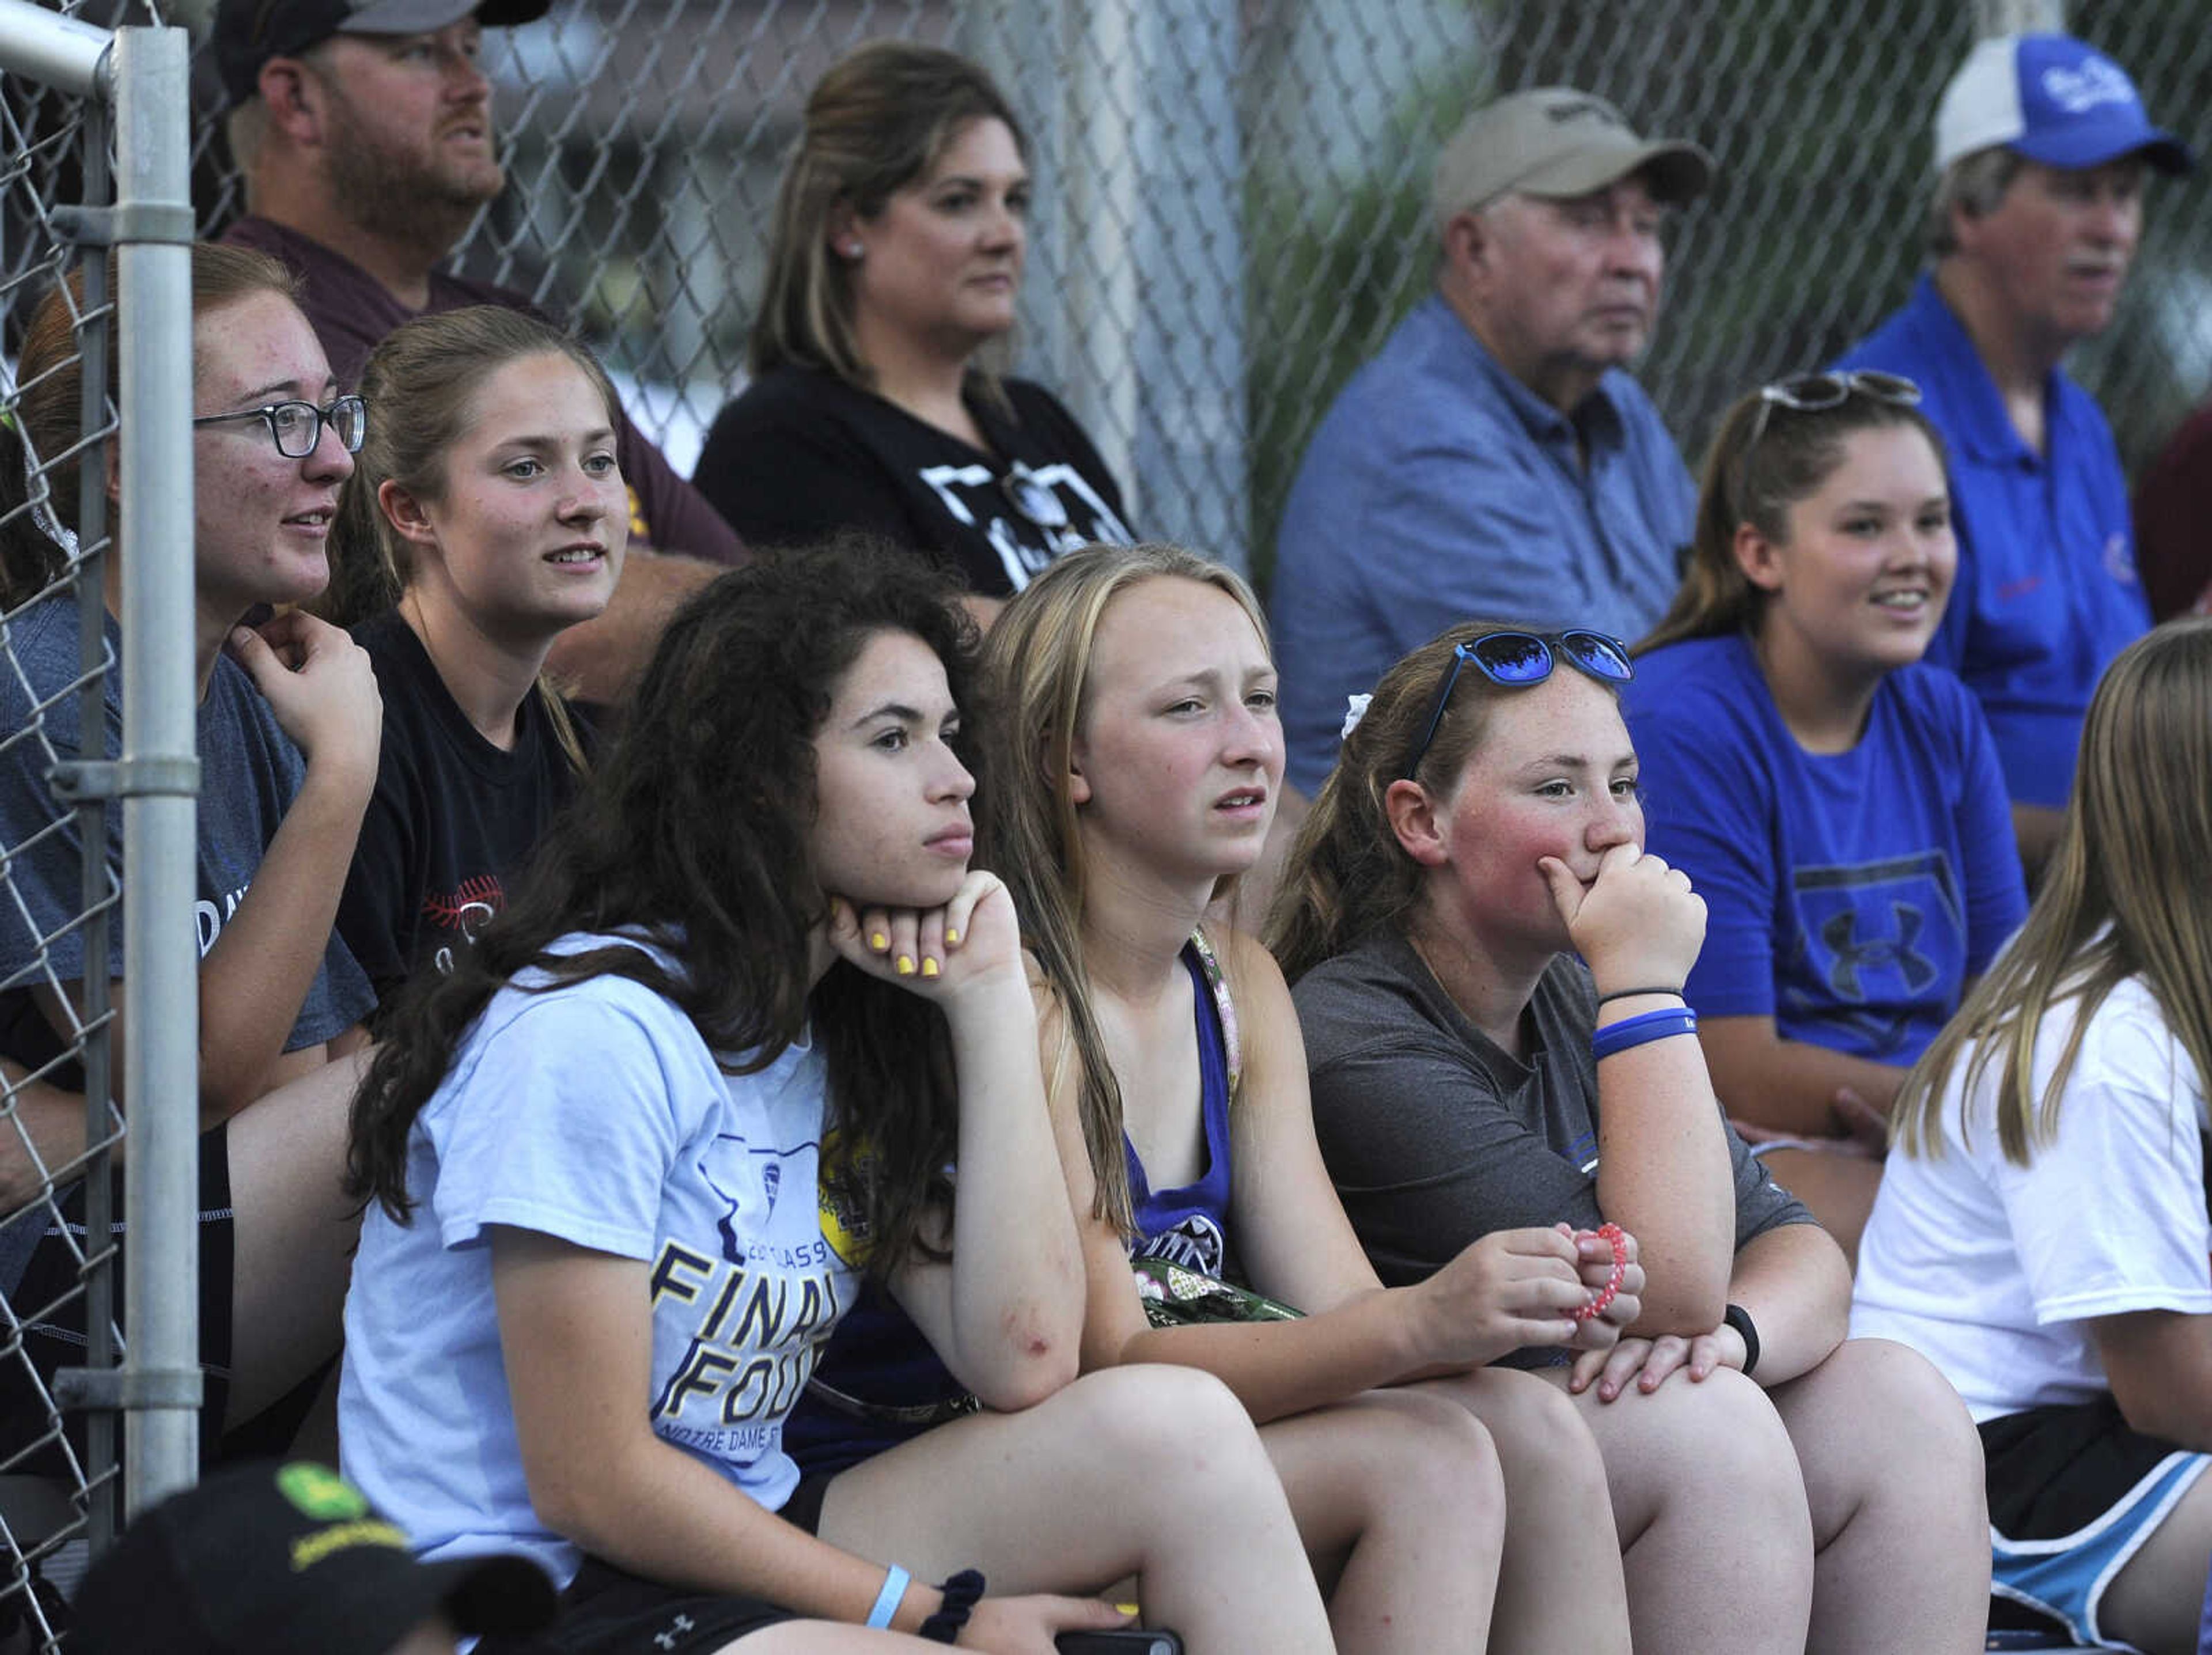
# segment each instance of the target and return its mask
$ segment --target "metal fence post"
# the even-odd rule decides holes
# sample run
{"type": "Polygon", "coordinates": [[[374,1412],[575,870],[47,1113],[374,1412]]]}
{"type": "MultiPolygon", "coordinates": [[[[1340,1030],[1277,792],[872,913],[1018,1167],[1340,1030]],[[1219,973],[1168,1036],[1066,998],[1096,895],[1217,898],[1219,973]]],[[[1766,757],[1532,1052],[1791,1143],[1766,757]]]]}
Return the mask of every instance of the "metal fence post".
{"type": "Polygon", "coordinates": [[[192,657],[193,546],[178,526],[192,522],[191,235],[188,36],[179,28],[125,28],[117,32],[117,239],[120,250],[121,527],[124,660],[125,959],[132,1005],[125,1067],[130,1105],[125,1275],[127,1349],[121,1372],[124,1404],[133,1411],[124,1463],[126,1506],[134,1513],[195,1481],[198,1457],[198,963],[193,927],[198,771],[192,657]]]}

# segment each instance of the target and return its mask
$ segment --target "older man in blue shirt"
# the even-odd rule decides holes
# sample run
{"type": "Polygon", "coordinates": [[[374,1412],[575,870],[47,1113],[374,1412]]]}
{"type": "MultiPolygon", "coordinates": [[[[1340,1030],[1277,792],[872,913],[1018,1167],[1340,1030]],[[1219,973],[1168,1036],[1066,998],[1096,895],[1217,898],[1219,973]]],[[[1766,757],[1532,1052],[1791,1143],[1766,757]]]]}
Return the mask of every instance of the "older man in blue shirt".
{"type": "Polygon", "coordinates": [[[2047,858],[2059,831],[2087,702],[2106,665],[2149,624],[2148,605],[2136,574],[2125,479],[2110,429],[2097,405],[2059,366],[2069,348],[2108,324],[2141,234],[2143,167],[2179,173],[2192,165],[2188,149],[2149,123],[2133,83],[2118,66],[2076,39],[2047,34],[1997,37],[1979,42],[1947,88],[1936,115],[1935,162],[1939,179],[1928,229],[1933,260],[1905,306],[1841,360],[1839,367],[1884,368],[1921,382],[1926,412],[1947,441],[1960,567],[1948,615],[1925,659],[1956,670],[1980,700],[1999,751],[2024,863],[2033,874],[2047,858]]]}
{"type": "Polygon", "coordinates": [[[1608,102],[1570,88],[1542,88],[1510,94],[1472,115],[1437,161],[1431,205],[1443,247],[1437,285],[1347,385],[1316,433],[1288,501],[1279,539],[1271,611],[1285,682],[1282,703],[1291,782],[1310,793],[1333,766],[1348,694],[1367,691],[1391,662],[1449,625],[1474,618],[1593,627],[1632,639],[1658,620],[1674,593],[1696,502],[1694,487],[1655,407],[1623,368],[1649,341],[1664,265],[1659,233],[1663,207],[1692,200],[1711,180],[1711,160],[1694,143],[1642,140],[1608,102]]]}

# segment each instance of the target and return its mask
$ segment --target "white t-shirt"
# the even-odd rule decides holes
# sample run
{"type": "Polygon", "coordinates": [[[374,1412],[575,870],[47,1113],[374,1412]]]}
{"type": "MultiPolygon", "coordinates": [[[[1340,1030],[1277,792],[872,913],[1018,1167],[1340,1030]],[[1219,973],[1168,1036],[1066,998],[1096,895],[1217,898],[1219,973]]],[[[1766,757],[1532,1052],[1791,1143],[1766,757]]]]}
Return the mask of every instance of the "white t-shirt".
{"type": "Polygon", "coordinates": [[[782,1425],[857,1287],[857,1275],[824,1238],[818,1200],[818,1152],[826,1102],[823,1060],[802,1045],[754,1075],[724,1075],[693,1024],[672,1003],[627,978],[601,977],[538,995],[501,989],[464,1039],[447,1076],[410,1134],[408,1188],[420,1205],[406,1226],[373,1207],[366,1217],[346,1308],[340,1415],[344,1471],[432,1557],[521,1549],[566,1584],[580,1555],[535,1517],[525,1483],[498,1335],[487,1226],[513,1226],[647,1264],[653,1310],[651,1395],[641,1398],[659,1437],[691,1452],[772,1511],[789,1499],[799,1473],[781,1446],[782,1425]]]}
{"type": "MultiPolygon", "coordinates": [[[[2062,1098],[2057,1137],[2023,1168],[2004,1159],[1992,1104],[2002,1064],[1987,1065],[1963,1107],[1971,1135],[1962,1140],[1960,1092],[1968,1062],[1954,1066],[1942,1109],[1942,1156],[1890,1154],[1860,1249],[1850,1333],[1896,1339],[1921,1351],[1949,1378],[1978,1421],[2039,1405],[2087,1402],[2110,1390],[2087,1319],[2147,1309],[2212,1314],[2212,1223],[2208,1223],[2202,1138],[2207,1111],[2203,1083],[2141,978],[2119,983],[2091,1019],[2062,1098]]],[[[2061,1003],[2044,1021],[2035,1047],[2033,1082],[2039,1098],[2075,1022],[2074,1004],[2061,1003]]]]}

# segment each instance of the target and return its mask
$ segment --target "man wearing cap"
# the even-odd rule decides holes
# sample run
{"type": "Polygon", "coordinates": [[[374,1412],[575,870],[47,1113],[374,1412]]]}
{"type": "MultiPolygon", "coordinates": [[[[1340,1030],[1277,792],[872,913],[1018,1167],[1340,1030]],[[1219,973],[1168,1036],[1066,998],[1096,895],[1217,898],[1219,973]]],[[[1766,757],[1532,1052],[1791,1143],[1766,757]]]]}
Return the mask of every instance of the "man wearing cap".
{"type": "Polygon", "coordinates": [[[456,1636],[534,1632],[551,1622],[557,1604],[552,1583],[532,1561],[517,1555],[489,1555],[424,1564],[411,1555],[404,1534],[374,1511],[360,1490],[327,1468],[307,1461],[229,1469],[155,1506],[134,1522],[83,1578],[66,1647],[75,1655],[454,1655],[456,1636]]]}
{"type": "MultiPolygon", "coordinates": [[[[341,384],[355,385],[370,350],[394,327],[414,315],[483,303],[537,312],[522,294],[445,273],[438,267],[506,182],[492,125],[489,83],[477,63],[483,28],[527,22],[545,14],[550,0],[220,0],[212,47],[229,106],[226,131],[244,179],[247,214],[222,239],[273,254],[304,278],[303,303],[341,384]]],[[[648,654],[668,610],[744,551],[735,532],[626,418],[617,454],[631,493],[632,539],[615,601],[599,618],[562,633],[553,665],[593,700],[610,702],[648,654]]]]}
{"type": "Polygon", "coordinates": [[[2150,623],[2136,569],[2124,477],[2110,429],[2096,403],[2060,368],[2068,349],[2109,323],[2141,233],[2143,167],[2179,173],[2192,165],[2188,149],[2148,121],[2134,84],[2111,60],[2068,35],[2033,34],[1986,39],[1975,47],[1942,94],[1936,124],[1936,186],[1927,231],[1932,261],[1906,303],[1838,364],[1904,374],[1922,384],[1923,408],[1947,441],[1960,567],[1948,614],[1925,659],[1956,670],[1982,702],[2004,770],[2024,861],[2033,877],[2056,842],[2088,699],[2106,663],[2150,623]]]}
{"type": "Polygon", "coordinates": [[[1696,491],[1656,409],[1624,368],[1647,344],[1661,295],[1662,208],[1694,198],[1710,181],[1711,161],[1694,143],[1642,140],[1608,102],[1569,88],[1515,93],[1475,113],[1447,143],[1437,164],[1432,206],[1442,244],[1437,283],[1346,387],[1316,432],[1285,508],[1272,591],[1291,781],[1310,793],[1333,764],[1349,694],[1367,691],[1389,664],[1449,624],[1475,617],[1592,627],[1633,639],[1657,620],[1674,593],[1696,491]]]}

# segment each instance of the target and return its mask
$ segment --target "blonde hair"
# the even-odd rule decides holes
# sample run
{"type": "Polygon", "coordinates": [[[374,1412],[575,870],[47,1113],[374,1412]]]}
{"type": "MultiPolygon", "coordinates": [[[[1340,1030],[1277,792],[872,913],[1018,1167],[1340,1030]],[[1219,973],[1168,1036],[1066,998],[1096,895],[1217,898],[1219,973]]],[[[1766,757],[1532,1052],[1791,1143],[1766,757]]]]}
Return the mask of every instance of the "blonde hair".
{"type": "Polygon", "coordinates": [[[1474,620],[1454,627],[1407,654],[1382,675],[1356,727],[1345,737],[1338,758],[1296,837],[1266,930],[1266,942],[1290,982],[1383,926],[1399,925],[1421,896],[1425,872],[1403,848],[1390,823],[1384,798],[1395,781],[1413,779],[1436,797],[1449,790],[1487,731],[1490,714],[1507,691],[1475,670],[1461,670],[1432,738],[1410,777],[1406,769],[1433,712],[1458,646],[1493,630],[1515,630],[1504,622],[1474,620]]]}
{"type": "Polygon", "coordinates": [[[2087,710],[2070,802],[2057,854],[2023,928],[1910,1073],[1893,1110],[1893,1142],[1904,1154],[1940,1156],[1948,1084],[1964,1062],[1962,1092],[1972,1091],[1987,1064],[2000,1065],[1996,1110],[1999,1141],[2007,1159],[2022,1166],[2055,1138],[2066,1086],[2093,1015],[2118,983],[2141,975],[2198,1074],[2212,1084],[2212,885],[2198,875],[2212,857],[2212,618],[2172,621],[2130,646],[2108,666],[2087,710]],[[2045,1019],[2065,1001],[2077,1001],[2065,1045],[2039,1098],[2033,1088],[2033,1056],[2045,1019]]]}
{"type": "Polygon", "coordinates": [[[879,215],[895,192],[924,175],[962,131],[976,119],[998,119],[1008,128],[1025,161],[1029,149],[1021,125],[994,82],[979,66],[950,51],[908,42],[887,40],[863,44],[826,71],[808,97],[801,133],[787,165],[774,210],[766,281],[748,341],[748,368],[755,376],[786,364],[823,369],[865,389],[873,386],[874,370],[861,356],[855,332],[850,270],[829,247],[829,222],[841,205],[865,220],[879,215]]]}
{"type": "Polygon", "coordinates": [[[1093,1211],[1127,1235],[1133,1227],[1120,1093],[1091,1002],[1083,958],[1081,922],[1087,894],[1085,860],[1069,772],[1097,630],[1109,605],[1120,593],[1151,579],[1178,578],[1212,587],[1236,600],[1266,642],[1264,612],[1248,585],[1233,572],[1174,545],[1086,545],[1054,562],[1007,605],[986,637],[981,672],[985,715],[978,749],[979,844],[976,865],[991,868],[1008,882],[1026,946],[1058,1000],[1080,1073],[1079,1110],[1097,1190],[1093,1211]]]}
{"type": "Polygon", "coordinates": [[[1800,411],[1768,399],[1759,389],[1739,398],[1724,417],[1707,454],[1683,581],[1662,620],[1634,649],[1639,654],[1681,640],[1754,632],[1767,596],[1747,579],[1735,553],[1738,527],[1747,524],[1774,545],[1789,545],[1791,509],[1819,491],[1843,463],[1849,438],[1860,431],[1910,426],[1927,440],[1941,469],[1946,465],[1946,450],[1940,435],[1918,408],[1854,392],[1832,408],[1800,411]]]}

